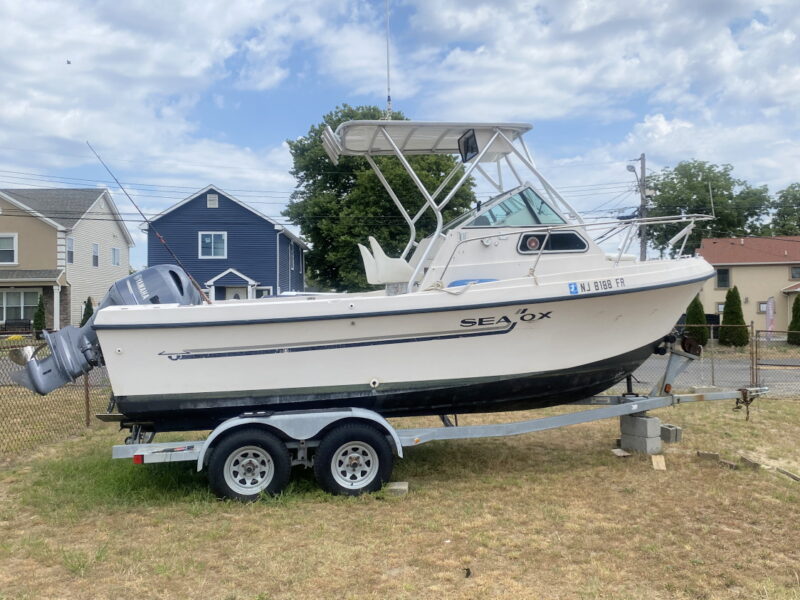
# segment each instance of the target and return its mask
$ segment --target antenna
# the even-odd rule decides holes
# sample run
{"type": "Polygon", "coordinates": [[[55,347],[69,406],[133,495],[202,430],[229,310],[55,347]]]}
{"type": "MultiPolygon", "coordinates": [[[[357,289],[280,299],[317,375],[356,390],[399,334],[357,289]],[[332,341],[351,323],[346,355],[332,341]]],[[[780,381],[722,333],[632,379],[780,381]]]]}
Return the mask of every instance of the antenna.
{"type": "Polygon", "coordinates": [[[179,266],[185,271],[189,279],[200,295],[204,302],[211,304],[210,300],[194,278],[184,266],[176,254],[172,250],[167,243],[165,239],[152,225],[145,215],[125,189],[110,169],[87,140],[87,145],[107,171],[142,217],[144,221],[153,232],[179,266]]]}
{"type": "Polygon", "coordinates": [[[385,120],[391,120],[392,114],[391,94],[390,77],[390,40],[389,17],[389,0],[385,0],[385,12],[386,34],[386,55],[387,77],[387,106],[385,116],[385,120]]]}

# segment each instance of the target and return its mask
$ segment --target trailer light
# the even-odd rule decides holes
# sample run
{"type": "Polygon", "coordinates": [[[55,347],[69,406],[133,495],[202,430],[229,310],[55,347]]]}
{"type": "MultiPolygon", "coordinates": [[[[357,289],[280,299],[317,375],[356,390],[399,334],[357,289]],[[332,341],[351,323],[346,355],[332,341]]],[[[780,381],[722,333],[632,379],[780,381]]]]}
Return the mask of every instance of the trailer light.
{"type": "Polygon", "coordinates": [[[144,456],[141,454],[136,454],[134,455],[133,456],[133,463],[136,464],[144,464],[144,456]]]}

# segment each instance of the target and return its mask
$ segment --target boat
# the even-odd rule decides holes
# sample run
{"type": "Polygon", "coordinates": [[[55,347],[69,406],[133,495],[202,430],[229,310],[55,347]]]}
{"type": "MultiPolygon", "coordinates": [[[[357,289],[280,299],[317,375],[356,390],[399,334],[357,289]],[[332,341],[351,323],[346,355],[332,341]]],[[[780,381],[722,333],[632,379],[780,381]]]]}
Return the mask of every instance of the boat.
{"type": "Polygon", "coordinates": [[[387,417],[523,410],[575,402],[606,390],[636,370],[659,346],[714,269],[700,257],[682,256],[686,239],[701,215],[603,221],[584,219],[535,166],[523,137],[532,126],[518,123],[459,123],[407,121],[350,121],[322,132],[322,144],[334,165],[343,156],[363,156],[374,170],[410,228],[408,242],[399,257],[389,257],[374,237],[359,245],[368,282],[379,289],[362,293],[309,294],[205,303],[180,267],[172,265],[149,268],[116,283],[89,324],[46,334],[50,355],[40,359],[30,351],[16,361],[26,365],[17,381],[44,394],[98,365],[106,365],[119,420],[152,431],[209,429],[240,414],[349,407],[367,408],[387,417]],[[642,261],[627,253],[640,227],[680,222],[686,225],[672,241],[677,258],[642,261]],[[392,189],[375,160],[376,156],[395,156],[426,201],[413,216],[392,189]],[[459,188],[480,174],[497,193],[449,223],[443,223],[442,212],[459,188]],[[419,154],[454,154],[457,164],[434,192],[425,187],[407,158],[419,154]],[[435,215],[436,229],[423,238],[415,228],[426,210],[435,215]]]}

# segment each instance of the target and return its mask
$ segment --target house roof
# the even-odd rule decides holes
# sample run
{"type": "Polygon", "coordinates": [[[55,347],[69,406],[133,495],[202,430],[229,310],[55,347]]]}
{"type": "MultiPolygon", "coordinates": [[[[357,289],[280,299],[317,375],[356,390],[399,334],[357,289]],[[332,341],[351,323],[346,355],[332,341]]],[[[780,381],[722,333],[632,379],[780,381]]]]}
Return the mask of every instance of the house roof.
{"type": "Polygon", "coordinates": [[[281,233],[285,235],[306,250],[309,250],[306,243],[286,228],[247,204],[239,200],[215,185],[211,184],[194,193],[183,200],[163,211],[150,219],[151,223],[170,213],[202,195],[212,190],[224,196],[262,219],[270,223],[281,233]]]}
{"type": "Polygon", "coordinates": [[[775,237],[710,238],[703,239],[697,253],[713,265],[771,264],[790,263],[800,263],[800,236],[782,236],[775,237]]]}
{"type": "Polygon", "coordinates": [[[105,194],[108,201],[109,208],[119,221],[119,225],[129,245],[135,245],[127,230],[111,197],[106,188],[70,188],[48,189],[26,189],[0,189],[0,196],[23,209],[33,214],[58,229],[70,230],[82,219],[99,198],[105,194]]]}
{"type": "Polygon", "coordinates": [[[782,292],[786,294],[793,293],[800,293],[800,282],[793,284],[786,287],[781,290],[782,292]]]}
{"type": "Polygon", "coordinates": [[[50,270],[0,270],[0,281],[18,281],[22,282],[27,281],[56,281],[60,276],[63,271],[56,269],[50,270]]]}

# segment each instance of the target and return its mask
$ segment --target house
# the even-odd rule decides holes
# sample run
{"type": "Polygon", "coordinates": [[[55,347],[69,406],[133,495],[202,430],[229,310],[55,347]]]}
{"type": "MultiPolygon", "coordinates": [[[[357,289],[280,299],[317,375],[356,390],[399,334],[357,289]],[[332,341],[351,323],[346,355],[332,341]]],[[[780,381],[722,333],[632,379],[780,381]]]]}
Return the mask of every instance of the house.
{"type": "Polygon", "coordinates": [[[700,297],[707,313],[723,313],[725,296],[729,288],[737,286],[741,296],[745,322],[754,322],[756,329],[770,329],[768,319],[772,317],[772,331],[786,331],[791,318],[791,310],[795,295],[800,293],[800,236],[767,237],[721,238],[703,239],[697,253],[717,269],[715,276],[704,284],[700,297]],[[773,306],[770,310],[770,299],[773,299],[773,306]]]}
{"type": "Polygon", "coordinates": [[[0,189],[0,320],[4,325],[32,319],[41,294],[44,298],[47,329],[57,329],[69,324],[79,324],[86,299],[90,296],[95,304],[102,299],[113,282],[129,274],[129,250],[134,244],[108,190],[99,188],[71,189],[0,189]]]}
{"type": "Polygon", "coordinates": [[[177,262],[159,239],[159,234],[179,259],[181,265],[191,275],[213,300],[263,297],[287,292],[304,290],[304,253],[307,249],[305,243],[285,228],[253,208],[213,185],[209,185],[153,218],[148,229],[148,264],[152,266],[177,262]]]}

